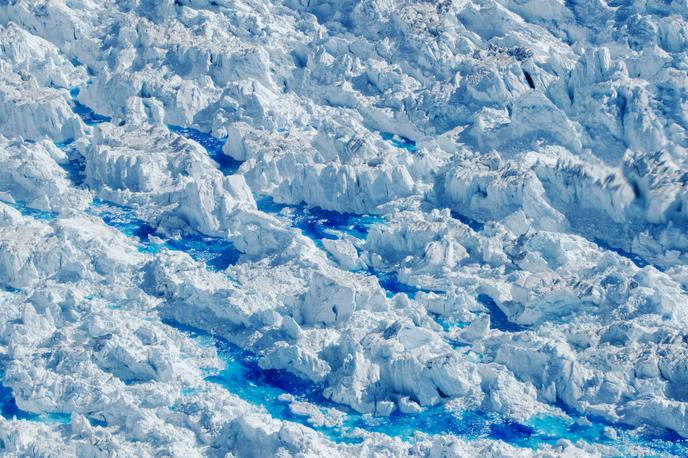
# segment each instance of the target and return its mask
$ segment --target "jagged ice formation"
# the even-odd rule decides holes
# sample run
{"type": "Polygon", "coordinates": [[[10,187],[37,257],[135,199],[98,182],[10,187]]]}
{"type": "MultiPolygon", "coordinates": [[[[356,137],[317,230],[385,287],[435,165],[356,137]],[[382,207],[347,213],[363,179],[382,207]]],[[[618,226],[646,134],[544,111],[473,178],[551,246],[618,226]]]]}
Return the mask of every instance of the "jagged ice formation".
{"type": "Polygon", "coordinates": [[[688,113],[688,5],[685,1],[409,0],[3,0],[0,9],[0,451],[7,456],[567,456],[688,455],[688,113]]]}

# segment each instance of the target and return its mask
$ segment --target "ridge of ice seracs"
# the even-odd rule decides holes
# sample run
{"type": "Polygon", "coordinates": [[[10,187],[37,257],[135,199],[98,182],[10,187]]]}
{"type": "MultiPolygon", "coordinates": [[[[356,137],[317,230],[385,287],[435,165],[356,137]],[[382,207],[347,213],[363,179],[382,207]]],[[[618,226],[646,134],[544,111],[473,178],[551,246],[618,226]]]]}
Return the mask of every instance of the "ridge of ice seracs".
{"type": "Polygon", "coordinates": [[[685,1],[646,2],[465,0],[412,1],[368,0],[122,0],[0,1],[0,446],[3,454],[47,456],[604,456],[688,453],[688,134],[688,6],[685,1]]]}

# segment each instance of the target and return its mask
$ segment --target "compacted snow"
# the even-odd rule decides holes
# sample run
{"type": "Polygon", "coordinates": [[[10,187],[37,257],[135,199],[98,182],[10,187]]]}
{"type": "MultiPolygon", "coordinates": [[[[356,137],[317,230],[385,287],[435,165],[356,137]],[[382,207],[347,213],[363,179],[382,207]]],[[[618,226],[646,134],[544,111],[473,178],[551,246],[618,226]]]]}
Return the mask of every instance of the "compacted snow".
{"type": "Polygon", "coordinates": [[[688,3],[676,0],[622,1],[484,0],[4,0],[0,8],[0,449],[9,456],[520,456],[688,456],[688,398],[688,3]]]}

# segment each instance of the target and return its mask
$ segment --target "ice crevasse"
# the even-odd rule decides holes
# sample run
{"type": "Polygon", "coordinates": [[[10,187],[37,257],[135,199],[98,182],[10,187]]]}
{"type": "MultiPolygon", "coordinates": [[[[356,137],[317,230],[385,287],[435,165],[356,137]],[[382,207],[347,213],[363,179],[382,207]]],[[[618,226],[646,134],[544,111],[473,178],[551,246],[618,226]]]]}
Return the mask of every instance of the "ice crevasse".
{"type": "Polygon", "coordinates": [[[685,2],[450,0],[421,1],[355,0],[118,0],[11,0],[0,2],[0,452],[9,456],[679,456],[688,456],[688,8],[685,2]]]}

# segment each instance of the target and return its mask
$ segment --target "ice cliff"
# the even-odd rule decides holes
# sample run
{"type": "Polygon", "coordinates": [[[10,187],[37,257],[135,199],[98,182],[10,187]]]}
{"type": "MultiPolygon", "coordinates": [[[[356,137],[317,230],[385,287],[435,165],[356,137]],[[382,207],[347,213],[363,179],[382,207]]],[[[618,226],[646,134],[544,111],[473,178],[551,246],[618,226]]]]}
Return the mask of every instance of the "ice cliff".
{"type": "Polygon", "coordinates": [[[0,0],[0,451],[7,456],[529,456],[688,456],[688,4],[684,1],[410,0],[0,0]]]}

